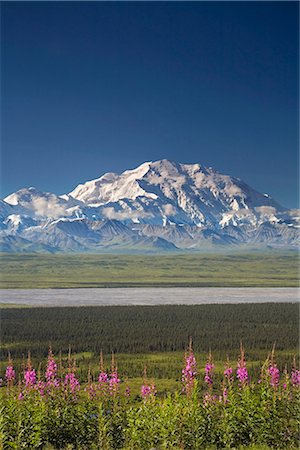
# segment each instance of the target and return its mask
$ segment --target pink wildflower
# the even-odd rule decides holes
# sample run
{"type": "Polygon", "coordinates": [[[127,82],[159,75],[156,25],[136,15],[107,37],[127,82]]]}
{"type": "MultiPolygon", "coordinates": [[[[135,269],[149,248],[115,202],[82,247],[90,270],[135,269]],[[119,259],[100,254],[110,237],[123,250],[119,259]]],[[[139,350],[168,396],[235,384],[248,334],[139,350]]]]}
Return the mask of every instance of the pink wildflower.
{"type": "Polygon", "coordinates": [[[233,371],[232,367],[228,366],[227,365],[223,373],[225,377],[229,382],[233,381],[232,375],[233,371]]]}
{"type": "Polygon", "coordinates": [[[13,368],[12,364],[9,364],[6,369],[5,376],[7,383],[13,383],[13,382],[15,379],[15,370],[13,368]]]}
{"type": "Polygon", "coordinates": [[[22,392],[20,392],[18,396],[18,400],[20,400],[20,401],[24,399],[24,396],[22,392]]]}
{"type": "Polygon", "coordinates": [[[100,353],[100,365],[99,363],[100,368],[100,372],[98,378],[98,388],[102,396],[106,394],[108,389],[109,377],[106,371],[104,370],[103,357],[102,350],[100,353]]]}
{"type": "Polygon", "coordinates": [[[151,385],[143,384],[141,388],[141,396],[143,399],[147,399],[147,398],[155,396],[157,392],[154,384],[151,385]]]}
{"type": "Polygon", "coordinates": [[[24,376],[25,386],[29,388],[35,385],[36,381],[36,374],[35,369],[31,368],[29,368],[25,370],[24,376]]]}
{"type": "Polygon", "coordinates": [[[57,365],[54,359],[51,349],[49,351],[48,359],[45,376],[48,386],[52,386],[57,387],[59,386],[59,381],[57,378],[57,365]]]}
{"type": "Polygon", "coordinates": [[[109,380],[108,374],[106,372],[102,371],[103,372],[100,372],[98,379],[98,387],[101,396],[105,396],[107,393],[108,392],[109,380]]]}
{"type": "Polygon", "coordinates": [[[27,368],[25,369],[24,374],[24,379],[25,385],[28,389],[29,388],[33,387],[36,383],[36,374],[35,370],[32,366],[31,361],[30,352],[28,352],[27,368]]]}
{"type": "Polygon", "coordinates": [[[38,381],[35,387],[38,390],[39,394],[43,397],[45,395],[45,391],[46,385],[43,381],[38,381]]]}
{"type": "Polygon", "coordinates": [[[241,384],[242,385],[247,384],[248,380],[248,373],[247,368],[240,363],[238,363],[237,376],[241,384]]]}
{"type": "Polygon", "coordinates": [[[299,386],[300,384],[300,370],[298,370],[294,368],[293,367],[291,374],[291,381],[294,387],[295,386],[299,386]]]}
{"type": "Polygon", "coordinates": [[[117,369],[115,369],[112,373],[109,380],[109,386],[110,394],[112,395],[116,395],[119,389],[120,379],[118,378],[117,369]]]}
{"type": "Polygon", "coordinates": [[[277,387],[279,383],[280,377],[280,372],[276,365],[277,364],[273,364],[268,368],[268,372],[270,377],[270,385],[273,387],[277,387]]]}
{"type": "Polygon", "coordinates": [[[182,371],[182,376],[183,392],[184,392],[188,395],[192,392],[194,385],[197,371],[196,368],[196,360],[190,345],[189,354],[185,356],[185,366],[183,370],[182,371]]]}
{"type": "Polygon", "coordinates": [[[240,358],[237,365],[237,377],[239,381],[241,386],[243,386],[247,384],[249,379],[248,372],[246,367],[246,363],[245,359],[244,350],[241,344],[240,357],[240,358]]]}
{"type": "Polygon", "coordinates": [[[117,368],[115,364],[114,354],[112,352],[111,365],[111,374],[108,383],[110,395],[114,396],[118,393],[119,389],[119,385],[121,380],[118,377],[117,368]]]}
{"type": "Polygon", "coordinates": [[[150,384],[148,383],[147,376],[147,368],[145,365],[144,370],[143,380],[143,384],[141,387],[141,396],[144,400],[152,398],[156,395],[157,391],[154,383],[150,384]]]}
{"type": "Polygon", "coordinates": [[[204,381],[210,386],[212,386],[213,382],[212,378],[212,374],[214,369],[214,364],[212,364],[211,359],[211,355],[209,355],[209,358],[206,364],[205,369],[205,374],[204,381]]]}
{"type": "Polygon", "coordinates": [[[96,398],[96,396],[97,394],[95,385],[92,383],[91,383],[84,389],[88,394],[89,398],[92,399],[96,398]]]}
{"type": "Polygon", "coordinates": [[[98,382],[101,383],[107,383],[109,380],[108,374],[105,372],[100,372],[98,379],[98,382]]]}
{"type": "Polygon", "coordinates": [[[80,390],[80,385],[74,373],[70,372],[67,374],[66,374],[64,382],[65,387],[69,389],[72,394],[76,394],[76,392],[80,390]]]}

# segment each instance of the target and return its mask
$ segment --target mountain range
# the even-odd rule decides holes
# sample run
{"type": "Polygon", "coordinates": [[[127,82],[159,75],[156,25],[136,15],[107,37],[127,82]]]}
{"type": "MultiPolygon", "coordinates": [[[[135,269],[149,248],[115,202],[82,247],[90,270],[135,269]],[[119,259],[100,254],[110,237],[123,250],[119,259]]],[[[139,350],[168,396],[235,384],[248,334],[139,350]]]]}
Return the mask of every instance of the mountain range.
{"type": "Polygon", "coordinates": [[[68,194],[59,195],[40,191],[33,187],[21,189],[0,200],[0,241],[3,252],[124,252],[197,251],[231,247],[262,248],[295,248],[299,243],[300,216],[298,210],[290,210],[282,206],[267,194],[259,193],[240,179],[222,174],[210,167],[205,167],[199,164],[180,164],[165,159],[153,162],[146,162],[132,170],[127,170],[120,174],[114,173],[106,173],[99,178],[80,184],[68,194]]]}

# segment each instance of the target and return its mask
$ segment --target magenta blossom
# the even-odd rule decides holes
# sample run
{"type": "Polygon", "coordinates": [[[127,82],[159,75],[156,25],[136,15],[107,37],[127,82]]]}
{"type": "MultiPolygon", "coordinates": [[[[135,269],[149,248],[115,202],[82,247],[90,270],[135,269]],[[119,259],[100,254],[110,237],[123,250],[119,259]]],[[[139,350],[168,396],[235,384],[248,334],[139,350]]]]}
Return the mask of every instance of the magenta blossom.
{"type": "Polygon", "coordinates": [[[300,370],[298,370],[294,368],[293,367],[291,374],[291,381],[294,387],[295,386],[299,386],[300,384],[300,370]]]}
{"type": "Polygon", "coordinates": [[[74,373],[70,372],[71,373],[66,374],[64,382],[65,387],[69,389],[70,390],[72,394],[76,394],[76,392],[80,390],[80,386],[79,382],[76,377],[74,373]]]}
{"type": "Polygon", "coordinates": [[[108,374],[104,371],[102,370],[99,375],[98,380],[98,388],[100,392],[100,395],[103,396],[107,393],[109,385],[109,379],[108,374]]]}
{"type": "Polygon", "coordinates": [[[182,371],[182,376],[183,392],[184,392],[189,395],[193,389],[197,372],[196,367],[196,360],[194,355],[191,349],[188,355],[186,355],[185,360],[185,366],[183,370],[182,371]]]}
{"type": "Polygon", "coordinates": [[[225,377],[228,381],[233,381],[233,379],[232,375],[233,371],[232,367],[227,366],[224,371],[223,373],[225,377]]]}
{"type": "Polygon", "coordinates": [[[280,376],[280,372],[275,363],[268,368],[268,371],[270,379],[270,385],[273,387],[277,387],[279,384],[280,376]]]}
{"type": "Polygon", "coordinates": [[[108,383],[109,379],[108,374],[106,372],[102,371],[102,373],[101,371],[98,378],[98,382],[101,383],[108,383]]]}
{"type": "Polygon", "coordinates": [[[47,366],[45,376],[48,386],[52,386],[57,387],[59,386],[59,382],[57,378],[57,365],[55,361],[51,350],[50,349],[49,353],[47,366]]]}
{"type": "Polygon", "coordinates": [[[13,368],[12,364],[9,364],[6,369],[5,376],[6,379],[8,383],[13,383],[13,382],[15,379],[15,370],[13,368]]]}
{"type": "Polygon", "coordinates": [[[141,388],[141,396],[143,399],[147,399],[147,398],[155,396],[157,392],[154,384],[151,385],[143,384],[141,388]]]}
{"type": "Polygon", "coordinates": [[[24,376],[25,386],[27,387],[31,387],[35,385],[36,383],[36,374],[35,369],[31,368],[29,368],[25,371],[24,376]]]}
{"type": "Polygon", "coordinates": [[[120,380],[118,377],[117,370],[115,369],[112,373],[109,380],[109,386],[110,394],[112,395],[116,395],[119,389],[120,380]]]}
{"type": "Polygon", "coordinates": [[[223,391],[222,395],[224,404],[228,403],[228,392],[226,388],[224,388],[223,391]]]}
{"type": "Polygon", "coordinates": [[[239,380],[241,385],[244,385],[248,383],[248,372],[246,367],[244,366],[238,365],[237,373],[237,377],[239,380]]]}
{"type": "Polygon", "coordinates": [[[237,377],[239,381],[240,386],[244,386],[248,383],[249,379],[248,370],[247,372],[244,350],[241,344],[240,354],[240,358],[237,365],[237,377]]]}
{"type": "Polygon", "coordinates": [[[124,397],[130,397],[131,393],[130,385],[129,387],[127,384],[125,391],[124,395],[126,396],[124,397]]]}
{"type": "Polygon", "coordinates": [[[212,375],[214,369],[214,365],[209,361],[208,361],[205,367],[205,377],[204,379],[206,383],[210,386],[213,384],[212,375]]]}
{"type": "Polygon", "coordinates": [[[45,383],[42,381],[38,381],[35,387],[41,396],[43,397],[45,394],[46,383],[45,383]]]}
{"type": "Polygon", "coordinates": [[[84,389],[88,394],[89,398],[92,399],[96,398],[97,394],[96,388],[94,384],[92,383],[91,383],[84,389]]]}

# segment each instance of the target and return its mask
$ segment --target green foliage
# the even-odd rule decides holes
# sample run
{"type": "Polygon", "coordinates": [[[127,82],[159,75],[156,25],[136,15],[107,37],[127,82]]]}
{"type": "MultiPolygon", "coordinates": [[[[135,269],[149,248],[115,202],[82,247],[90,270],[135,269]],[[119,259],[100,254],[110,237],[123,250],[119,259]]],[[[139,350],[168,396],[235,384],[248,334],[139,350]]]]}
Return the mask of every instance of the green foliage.
{"type": "Polygon", "coordinates": [[[205,405],[195,398],[189,399],[182,396],[169,397],[161,402],[148,402],[139,407],[131,408],[127,414],[128,422],[126,432],[127,448],[133,450],[137,449],[166,448],[202,449],[211,447],[224,448],[237,448],[252,445],[262,446],[266,445],[275,448],[296,448],[299,438],[299,434],[297,429],[295,412],[284,410],[288,402],[297,405],[299,401],[296,397],[292,400],[283,397],[279,398],[274,392],[268,392],[269,396],[277,399],[266,403],[263,399],[265,392],[268,388],[261,389],[251,386],[243,390],[231,392],[229,401],[225,404],[217,399],[205,405]]]}
{"type": "Polygon", "coordinates": [[[252,450],[269,448],[296,449],[299,441],[299,386],[294,387],[289,382],[286,388],[282,380],[279,386],[272,387],[267,380],[240,387],[235,383],[229,386],[226,401],[222,395],[223,383],[204,389],[196,383],[191,396],[178,392],[161,397],[135,398],[127,399],[120,395],[116,397],[89,398],[83,390],[78,398],[65,396],[63,389],[57,388],[55,394],[40,396],[34,388],[23,388],[24,400],[18,400],[18,386],[7,391],[5,387],[1,389],[2,410],[0,426],[2,450],[15,449],[27,449],[112,450],[189,449],[242,448],[250,446],[252,450]]]}
{"type": "Polygon", "coordinates": [[[215,254],[186,254],[149,256],[137,255],[93,255],[81,254],[59,255],[27,254],[15,254],[3,253],[0,258],[1,288],[56,288],[92,287],[179,286],[276,286],[298,286],[298,256],[296,251],[279,251],[273,250],[269,252],[257,252],[247,253],[237,251],[230,254],[223,253],[215,254]]]}
{"type": "Polygon", "coordinates": [[[41,448],[43,441],[43,421],[45,416],[46,404],[34,394],[29,396],[25,401],[19,401],[12,395],[3,397],[3,414],[1,422],[1,433],[2,445],[4,449],[15,449],[17,450],[30,448],[35,449],[41,448]]]}
{"type": "Polygon", "coordinates": [[[97,440],[98,419],[97,406],[87,401],[70,403],[66,402],[64,398],[54,397],[47,404],[47,408],[44,420],[44,440],[52,445],[56,448],[63,448],[68,444],[73,444],[74,448],[86,449],[90,449],[92,444],[97,440]]]}

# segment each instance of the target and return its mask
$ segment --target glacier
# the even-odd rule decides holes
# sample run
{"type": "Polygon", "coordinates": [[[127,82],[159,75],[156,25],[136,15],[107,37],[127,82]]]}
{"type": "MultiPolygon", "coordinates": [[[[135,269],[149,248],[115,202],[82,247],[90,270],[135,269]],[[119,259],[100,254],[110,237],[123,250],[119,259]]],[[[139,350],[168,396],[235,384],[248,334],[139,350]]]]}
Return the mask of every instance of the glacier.
{"type": "Polygon", "coordinates": [[[134,169],[125,171],[120,174],[109,172],[96,179],[80,184],[70,192],[59,195],[40,191],[34,187],[21,189],[0,200],[0,240],[3,252],[119,252],[202,251],[229,248],[297,248],[299,244],[299,233],[300,219],[299,210],[290,210],[280,205],[268,194],[259,193],[240,179],[222,174],[210,167],[205,167],[200,164],[183,164],[163,159],[164,160],[146,162],[134,169]]]}

